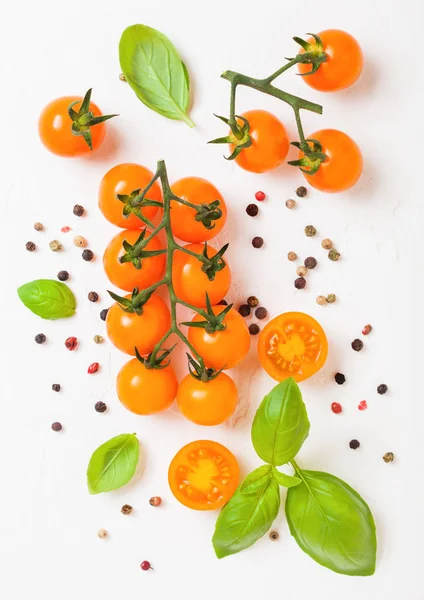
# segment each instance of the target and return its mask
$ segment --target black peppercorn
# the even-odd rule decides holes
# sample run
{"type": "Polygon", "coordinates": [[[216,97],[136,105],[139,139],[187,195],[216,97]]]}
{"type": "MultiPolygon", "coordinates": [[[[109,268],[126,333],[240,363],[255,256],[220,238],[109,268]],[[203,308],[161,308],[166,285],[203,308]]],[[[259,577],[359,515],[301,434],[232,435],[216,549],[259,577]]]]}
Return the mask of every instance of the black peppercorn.
{"type": "Polygon", "coordinates": [[[250,315],[251,311],[250,307],[248,304],[244,304],[239,307],[238,311],[242,317],[247,317],[250,315]]]}
{"type": "Polygon", "coordinates": [[[260,331],[260,329],[258,325],[256,324],[252,324],[250,325],[249,326],[249,333],[252,335],[257,335],[260,331]]]}
{"type": "Polygon", "coordinates": [[[35,251],[36,247],[35,243],[31,241],[30,241],[26,243],[26,250],[30,252],[31,252],[35,251]]]}
{"type": "Polygon", "coordinates": [[[268,313],[267,312],[266,308],[262,307],[258,307],[255,311],[255,316],[259,319],[264,319],[266,318],[268,313]]]}
{"type": "Polygon", "coordinates": [[[97,302],[99,298],[99,296],[96,292],[92,291],[93,292],[89,292],[88,297],[89,301],[92,302],[97,302]]]}
{"type": "Polygon", "coordinates": [[[78,204],[76,204],[73,208],[73,214],[79,217],[83,216],[85,211],[84,207],[78,204]]]}
{"type": "Polygon", "coordinates": [[[304,289],[306,286],[306,280],[304,277],[300,277],[295,280],[294,285],[296,289],[304,289]]]}
{"type": "Polygon", "coordinates": [[[92,251],[88,249],[85,249],[82,254],[82,256],[83,260],[87,261],[91,261],[94,257],[94,255],[92,251]]]}
{"type": "Polygon", "coordinates": [[[224,299],[220,300],[217,304],[217,305],[221,305],[226,306],[228,305],[228,302],[224,299]]]}
{"type": "Polygon", "coordinates": [[[359,448],[360,446],[360,442],[358,440],[354,439],[349,442],[349,446],[350,448],[355,450],[359,448]]]}
{"type": "Polygon", "coordinates": [[[100,313],[100,316],[101,320],[105,321],[109,310],[107,307],[107,309],[103,309],[100,313]]]}
{"type": "Polygon", "coordinates": [[[252,244],[254,248],[261,248],[263,245],[264,241],[262,237],[257,236],[253,238],[252,243],[252,244]]]}
{"type": "Polygon", "coordinates": [[[246,208],[246,212],[248,215],[253,217],[257,215],[259,211],[259,207],[255,204],[249,204],[246,208]]]}
{"type": "Polygon", "coordinates": [[[249,296],[251,297],[248,297],[247,302],[248,305],[253,308],[258,306],[259,305],[259,301],[257,297],[253,296],[249,296]]]}
{"type": "Polygon", "coordinates": [[[296,189],[296,195],[299,197],[304,197],[307,195],[307,191],[306,187],[302,186],[301,186],[296,189]]]}
{"type": "Polygon", "coordinates": [[[94,407],[96,412],[102,413],[106,411],[107,407],[107,406],[104,402],[100,401],[97,401],[94,407]]]}
{"type": "Polygon", "coordinates": [[[345,383],[346,379],[344,375],[345,374],[340,373],[336,373],[334,377],[335,380],[338,385],[341,385],[345,383]]]}
{"type": "Polygon", "coordinates": [[[56,432],[58,432],[62,430],[62,426],[60,422],[55,422],[51,425],[51,429],[56,432]]]}
{"type": "Polygon", "coordinates": [[[52,390],[55,392],[59,392],[61,388],[60,384],[52,384],[52,390]]]}
{"type": "Polygon", "coordinates": [[[41,333],[40,333],[36,335],[34,339],[37,344],[41,344],[45,343],[45,342],[47,338],[46,338],[45,334],[41,333]]]}
{"type": "Polygon", "coordinates": [[[304,262],[305,267],[306,267],[309,269],[314,269],[317,265],[317,260],[313,257],[307,257],[304,262]]]}
{"type": "Polygon", "coordinates": [[[63,270],[58,272],[57,277],[60,281],[67,281],[69,278],[69,274],[67,271],[63,270]]]}
{"type": "Polygon", "coordinates": [[[377,390],[378,394],[382,395],[386,393],[388,390],[388,386],[385,384],[380,384],[379,386],[378,384],[377,390]]]}
{"type": "Polygon", "coordinates": [[[358,339],[354,339],[351,345],[351,346],[353,350],[357,351],[361,351],[363,347],[364,344],[363,344],[362,340],[358,339]]]}

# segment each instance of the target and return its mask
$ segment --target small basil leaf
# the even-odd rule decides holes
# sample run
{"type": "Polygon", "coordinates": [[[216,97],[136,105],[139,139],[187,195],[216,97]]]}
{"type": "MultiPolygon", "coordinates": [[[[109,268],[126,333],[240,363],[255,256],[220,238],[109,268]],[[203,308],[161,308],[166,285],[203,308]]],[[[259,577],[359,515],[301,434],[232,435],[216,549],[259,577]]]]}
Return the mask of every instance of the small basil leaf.
{"type": "Polygon", "coordinates": [[[272,470],[272,474],[274,478],[280,486],[288,488],[296,486],[301,483],[301,479],[295,476],[291,476],[284,473],[278,471],[277,469],[273,468],[272,470]]]}
{"type": "Polygon", "coordinates": [[[213,541],[214,549],[217,557],[221,558],[238,552],[251,546],[269,530],[278,513],[280,506],[280,493],[278,483],[269,475],[265,480],[264,485],[257,492],[250,494],[243,494],[239,488],[222,510],[217,520],[213,541]]]}
{"type": "Polygon", "coordinates": [[[343,481],[333,475],[323,472],[300,470],[297,474],[303,479],[301,484],[288,490],[285,509],[291,533],[302,550],[320,564],[338,573],[357,576],[373,575],[375,569],[376,555],[376,535],[374,521],[369,507],[356,491],[343,481]]]}
{"type": "Polygon", "coordinates": [[[117,489],[128,483],[135,473],[139,457],[139,443],[135,434],[123,434],[110,439],[95,450],[90,460],[87,471],[87,479],[88,489],[90,494],[96,494],[117,489]]]}
{"type": "Polygon", "coordinates": [[[178,54],[172,42],[164,35],[158,31],[145,25],[136,24],[125,29],[121,37],[119,48],[119,56],[121,68],[128,83],[142,102],[151,109],[168,118],[175,120],[182,120],[191,127],[194,125],[187,113],[189,102],[189,77],[187,69],[178,54]]]}
{"type": "Polygon", "coordinates": [[[268,463],[279,466],[288,462],[295,457],[309,433],[310,424],[308,418],[306,409],[298,386],[293,378],[288,378],[273,388],[260,404],[253,421],[251,433],[253,446],[261,459],[268,463]]]}
{"type": "Polygon", "coordinates": [[[75,313],[76,301],[73,292],[63,283],[55,280],[45,279],[39,279],[22,285],[18,288],[17,292],[20,299],[27,308],[37,315],[45,319],[56,319],[70,317],[75,313]]]}
{"type": "Polygon", "coordinates": [[[240,486],[240,492],[248,494],[253,493],[263,488],[266,484],[269,478],[269,474],[272,468],[271,465],[263,465],[255,470],[247,476],[240,486]]]}

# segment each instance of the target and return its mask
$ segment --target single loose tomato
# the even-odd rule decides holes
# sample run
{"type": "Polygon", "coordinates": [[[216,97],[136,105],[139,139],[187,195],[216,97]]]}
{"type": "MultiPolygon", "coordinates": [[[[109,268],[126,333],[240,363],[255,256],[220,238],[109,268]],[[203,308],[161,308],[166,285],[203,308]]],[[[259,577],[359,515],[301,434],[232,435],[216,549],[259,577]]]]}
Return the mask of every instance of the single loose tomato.
{"type": "Polygon", "coordinates": [[[237,459],[227,448],[216,442],[208,440],[190,442],[178,452],[171,462],[168,473],[168,479],[171,490],[177,500],[184,505],[195,510],[213,510],[222,507],[233,495],[238,485],[240,474],[237,459]]]}
{"type": "MultiPolygon", "coordinates": [[[[362,174],[363,164],[362,154],[358,145],[346,134],[338,130],[332,129],[324,129],[311,134],[308,138],[318,140],[322,146],[322,152],[327,155],[327,159],[321,164],[317,172],[312,175],[302,172],[311,186],[321,191],[330,193],[341,192],[350,189],[358,180],[362,174]]],[[[303,158],[303,153],[300,151],[299,158],[303,158]]]]}
{"type": "MultiPolygon", "coordinates": [[[[249,134],[251,138],[252,142],[251,146],[243,149],[235,160],[239,166],[248,171],[258,173],[266,172],[279,166],[286,159],[289,149],[289,141],[285,127],[275,116],[268,112],[263,110],[251,110],[240,115],[249,121],[250,129],[249,134]]],[[[231,153],[234,149],[234,145],[230,145],[231,153]]]]}
{"type": "Polygon", "coordinates": [[[282,381],[291,376],[298,382],[305,380],[316,373],[324,364],[327,358],[328,346],[327,339],[324,331],[318,322],[307,314],[299,312],[284,313],[273,319],[267,324],[260,334],[258,344],[258,354],[261,365],[268,374],[277,381],[282,381]]]}
{"type": "MultiPolygon", "coordinates": [[[[131,196],[133,192],[137,191],[141,194],[153,177],[153,173],[143,166],[133,163],[124,163],[115,166],[105,174],[100,184],[98,198],[99,208],[107,220],[121,228],[134,229],[144,227],[144,223],[134,214],[130,214],[127,218],[123,216],[123,211],[125,204],[117,198],[118,195],[127,196],[131,196]]],[[[161,189],[157,181],[156,181],[147,193],[146,198],[150,200],[162,202],[162,194],[161,189]]],[[[142,215],[150,220],[156,215],[159,207],[153,206],[142,206],[141,211],[142,215]]]]}
{"type": "MultiPolygon", "coordinates": [[[[171,324],[171,319],[169,310],[165,303],[157,295],[152,295],[141,308],[142,314],[124,311],[116,301],[107,312],[106,325],[107,334],[110,340],[119,350],[130,355],[135,355],[134,347],[137,347],[139,354],[143,356],[150,353],[155,346],[170,328],[171,324]]],[[[129,300],[132,295],[128,295],[124,297],[129,300]]]]}
{"type": "MultiPolygon", "coordinates": [[[[204,360],[206,366],[217,370],[224,369],[229,369],[234,367],[241,362],[248,352],[250,347],[250,336],[248,328],[242,316],[234,309],[230,309],[223,319],[224,330],[208,333],[205,328],[189,327],[188,338],[191,343],[204,360]]],[[[226,308],[220,305],[212,307],[213,313],[216,315],[226,308]]],[[[192,322],[204,321],[203,317],[196,314],[192,322]]]]}
{"type": "MultiPolygon", "coordinates": [[[[318,37],[323,41],[323,49],[327,56],[327,60],[319,66],[318,70],[311,75],[305,75],[302,79],[311,87],[320,91],[329,92],[342,90],[350,86],[357,80],[361,73],[363,68],[363,56],[361,48],[355,38],[344,31],[336,29],[332,29],[319,32],[318,37]]],[[[303,75],[310,72],[313,68],[313,64],[298,64],[299,73],[303,75]]],[[[307,40],[314,47],[316,47],[316,40],[312,37],[307,40]]],[[[302,48],[301,53],[306,52],[302,48]]]]}
{"type": "Polygon", "coordinates": [[[186,375],[182,380],[179,385],[177,396],[177,403],[181,411],[186,418],[199,425],[212,426],[221,424],[225,421],[232,415],[236,408],[238,400],[238,395],[236,386],[234,382],[226,373],[221,373],[211,381],[203,382],[195,378],[190,374],[186,375]]]}
{"type": "MultiPolygon", "coordinates": [[[[133,246],[140,236],[141,230],[123,230],[112,239],[106,249],[103,258],[104,269],[109,280],[119,288],[127,291],[131,291],[135,288],[144,289],[159,281],[163,273],[166,261],[165,254],[142,258],[142,267],[138,270],[132,262],[120,262],[120,258],[126,253],[123,246],[123,242],[126,241],[133,246]]],[[[163,248],[155,236],[148,243],[144,249],[148,251],[157,251],[163,248]]],[[[151,233],[147,230],[145,235],[146,239],[151,233]]]]}
{"type": "Polygon", "coordinates": [[[173,194],[187,202],[197,206],[208,205],[216,201],[220,201],[217,207],[222,213],[219,218],[213,218],[211,222],[212,228],[210,229],[206,228],[202,222],[196,219],[197,212],[195,208],[188,206],[177,201],[171,201],[171,227],[174,235],[178,238],[186,242],[202,242],[210,240],[218,234],[224,226],[227,218],[227,211],[225,202],[221,194],[213,184],[203,178],[195,177],[187,177],[177,181],[171,186],[173,194]]]}
{"type": "Polygon", "coordinates": [[[178,387],[178,382],[172,367],[169,365],[163,368],[147,368],[136,358],[132,359],[123,366],[118,374],[116,383],[117,395],[122,404],[130,411],[136,414],[143,415],[147,415],[159,412],[168,408],[174,402],[178,387]]]}
{"type": "MultiPolygon", "coordinates": [[[[206,293],[208,294],[211,304],[215,304],[222,300],[229,290],[231,282],[231,271],[226,260],[224,268],[215,273],[212,280],[209,279],[207,274],[202,270],[203,264],[194,256],[187,254],[180,250],[174,252],[172,278],[174,289],[176,296],[185,302],[197,307],[206,307],[206,293]]],[[[184,247],[197,254],[202,254],[204,249],[204,244],[191,244],[184,247]]],[[[216,249],[209,245],[207,250],[209,258],[213,258],[217,253],[216,249]]]]}

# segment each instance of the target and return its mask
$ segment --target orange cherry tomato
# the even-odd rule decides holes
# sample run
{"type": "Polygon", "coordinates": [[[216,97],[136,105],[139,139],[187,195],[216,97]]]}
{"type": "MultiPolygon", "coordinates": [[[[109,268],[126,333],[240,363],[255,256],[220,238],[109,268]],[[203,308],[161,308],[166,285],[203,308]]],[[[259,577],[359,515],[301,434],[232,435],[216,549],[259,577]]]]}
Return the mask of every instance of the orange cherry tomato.
{"type": "Polygon", "coordinates": [[[118,374],[116,384],[117,394],[120,401],[129,411],[139,415],[147,415],[159,412],[168,408],[174,402],[178,387],[178,382],[174,372],[171,366],[167,366],[159,369],[155,368],[147,368],[136,358],[132,359],[123,366],[118,374]]]}
{"type": "MultiPolygon", "coordinates": [[[[321,191],[330,193],[341,192],[350,189],[358,180],[362,174],[363,162],[362,155],[359,146],[346,134],[338,130],[330,129],[324,129],[311,134],[308,138],[316,139],[322,143],[322,151],[328,157],[320,166],[317,172],[312,175],[308,175],[305,171],[303,174],[311,186],[321,191]]],[[[300,151],[299,158],[304,155],[300,151]]]]}
{"type": "MultiPolygon", "coordinates": [[[[154,347],[170,328],[171,324],[171,319],[169,310],[165,303],[157,295],[152,295],[142,308],[143,314],[139,315],[134,312],[125,312],[118,303],[114,303],[109,310],[106,319],[106,326],[107,334],[110,340],[117,348],[123,352],[135,356],[135,346],[141,355],[146,355],[150,353],[154,347]]],[[[131,295],[127,295],[126,298],[131,298],[131,295]]]]}
{"type": "MultiPolygon", "coordinates": [[[[127,291],[131,291],[135,288],[144,289],[160,280],[164,270],[166,261],[165,254],[148,257],[142,259],[142,268],[138,269],[130,262],[120,263],[119,258],[125,254],[123,243],[125,240],[132,245],[136,242],[141,232],[140,230],[123,230],[112,239],[106,249],[103,258],[104,269],[109,280],[113,284],[119,288],[127,291]]],[[[161,249],[162,247],[156,236],[146,245],[145,249],[149,251],[153,251],[161,249]]],[[[147,238],[150,231],[146,231],[147,238]]]]}
{"type": "Polygon", "coordinates": [[[327,358],[328,346],[327,339],[324,331],[318,322],[307,314],[299,312],[288,312],[280,315],[270,321],[260,333],[258,344],[258,354],[261,365],[272,378],[278,381],[282,381],[289,377],[293,377],[299,383],[315,374],[324,364],[327,358]]]}
{"type": "Polygon", "coordinates": [[[195,510],[213,510],[221,507],[228,502],[238,486],[240,475],[237,459],[227,448],[216,442],[208,440],[203,440],[190,443],[183,447],[175,456],[171,462],[168,474],[168,479],[171,491],[177,500],[184,505],[195,510]]]}
{"type": "MultiPolygon", "coordinates": [[[[188,338],[191,343],[204,360],[206,366],[217,370],[222,369],[229,369],[234,367],[241,362],[248,352],[250,347],[250,336],[248,328],[242,316],[234,309],[230,309],[224,318],[223,323],[226,327],[224,330],[209,333],[203,328],[189,327],[188,338]]],[[[214,314],[219,314],[226,307],[220,306],[214,306],[213,309],[214,314]]],[[[204,318],[196,314],[192,322],[204,321],[204,318]]]]}
{"type": "MultiPolygon", "coordinates": [[[[143,166],[133,163],[124,163],[116,166],[109,170],[104,176],[100,184],[98,197],[99,207],[106,219],[119,227],[129,229],[133,229],[144,227],[144,223],[134,214],[130,214],[127,218],[123,216],[123,211],[124,205],[117,197],[117,195],[129,195],[136,190],[140,189],[140,194],[153,177],[153,173],[143,166]]],[[[162,202],[162,193],[157,180],[150,189],[146,197],[150,200],[158,201],[162,202]]],[[[141,209],[143,216],[150,220],[156,215],[159,207],[151,206],[146,206],[141,209]]]]}
{"type": "MultiPolygon", "coordinates": [[[[352,85],[359,77],[363,68],[363,56],[361,48],[355,38],[344,31],[336,29],[324,30],[318,34],[322,41],[327,58],[326,62],[322,63],[314,74],[302,77],[305,82],[311,87],[317,90],[325,92],[330,92],[342,90],[352,85]]],[[[299,64],[298,69],[301,74],[309,73],[313,67],[311,64],[299,64]]],[[[316,43],[313,37],[306,40],[313,45],[316,43]]],[[[300,52],[304,52],[303,48],[300,52]]]]}
{"type": "MultiPolygon", "coordinates": [[[[196,307],[206,307],[206,292],[209,296],[211,304],[215,304],[222,300],[229,290],[231,282],[231,272],[227,262],[223,269],[215,273],[214,279],[211,281],[202,269],[202,263],[195,257],[189,255],[178,249],[174,254],[172,279],[175,293],[180,299],[196,307]]],[[[184,247],[197,254],[202,254],[204,249],[204,244],[191,244],[184,247]]],[[[211,258],[217,254],[217,250],[208,244],[208,256],[211,258]]]]}
{"type": "MultiPolygon", "coordinates": [[[[71,103],[77,100],[82,100],[82,96],[66,96],[55,99],[46,106],[41,113],[38,125],[39,135],[44,146],[51,152],[57,155],[67,157],[83,155],[91,152],[91,150],[82,136],[73,135],[71,127],[72,121],[68,113],[68,108],[71,103]]],[[[94,151],[100,147],[106,135],[106,123],[104,122],[93,126],[90,128],[92,139],[92,151],[94,151]]],[[[96,104],[90,101],[90,110],[96,116],[101,116],[102,112],[96,104]]],[[[76,104],[73,108],[77,113],[81,104],[76,104]]]]}
{"type": "MultiPolygon", "coordinates": [[[[249,133],[253,142],[250,147],[244,148],[235,160],[239,166],[248,171],[258,173],[266,172],[279,166],[286,159],[289,149],[289,141],[285,127],[275,116],[268,112],[263,110],[252,110],[242,114],[242,116],[249,121],[250,127],[249,133]]],[[[230,145],[231,153],[234,149],[234,145],[230,145]]],[[[240,125],[244,124],[240,120],[240,125]]]]}
{"type": "Polygon", "coordinates": [[[219,219],[211,221],[214,226],[212,229],[208,229],[199,221],[195,219],[197,213],[195,209],[185,205],[176,201],[171,201],[171,227],[174,235],[181,240],[194,243],[207,241],[218,235],[224,226],[227,218],[227,211],[225,202],[221,194],[213,184],[203,178],[195,177],[188,177],[176,181],[171,187],[174,195],[195,205],[209,204],[219,199],[220,204],[218,208],[222,211],[222,215],[219,219]]]}
{"type": "Polygon", "coordinates": [[[236,408],[238,400],[238,395],[236,386],[234,382],[229,376],[224,373],[220,373],[217,377],[207,382],[199,381],[189,374],[184,377],[179,385],[177,396],[177,403],[179,408],[186,418],[199,425],[212,426],[221,424],[229,418],[234,412],[236,408]]]}

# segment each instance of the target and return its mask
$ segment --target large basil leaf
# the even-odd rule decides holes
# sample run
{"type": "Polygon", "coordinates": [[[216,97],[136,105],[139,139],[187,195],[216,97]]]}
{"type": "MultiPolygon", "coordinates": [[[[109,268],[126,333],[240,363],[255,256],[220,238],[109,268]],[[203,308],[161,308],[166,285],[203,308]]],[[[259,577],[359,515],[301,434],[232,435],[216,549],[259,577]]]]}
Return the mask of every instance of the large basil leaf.
{"type": "Polygon", "coordinates": [[[268,531],[277,515],[280,507],[280,493],[278,484],[270,475],[262,479],[262,485],[253,493],[242,493],[240,486],[228,503],[223,508],[217,520],[215,531],[212,541],[217,558],[221,558],[238,552],[251,546],[268,531]]]}
{"type": "Polygon", "coordinates": [[[331,474],[315,471],[300,470],[296,473],[302,480],[301,484],[288,490],[285,509],[291,533],[301,548],[320,564],[338,573],[349,575],[370,575],[374,573],[376,558],[376,535],[374,521],[369,507],[356,491],[343,481],[331,474]]]}
{"type": "Polygon", "coordinates": [[[137,466],[139,455],[139,443],[135,434],[123,434],[110,439],[95,450],[90,460],[87,471],[87,479],[88,489],[90,494],[96,494],[117,489],[128,483],[133,476],[137,466]]]}
{"type": "Polygon", "coordinates": [[[37,315],[45,319],[56,319],[70,317],[75,313],[76,301],[73,292],[63,283],[55,280],[45,279],[39,279],[22,285],[18,288],[17,292],[24,305],[37,315]]]}
{"type": "Polygon", "coordinates": [[[271,464],[279,466],[288,462],[295,457],[309,433],[310,425],[304,403],[298,386],[293,378],[288,378],[273,388],[260,404],[253,421],[251,433],[253,446],[262,460],[271,464]]]}
{"type": "Polygon", "coordinates": [[[121,37],[119,48],[120,65],[128,83],[142,102],[151,109],[168,118],[175,120],[182,120],[191,127],[194,125],[187,113],[189,102],[189,76],[185,65],[179,56],[174,46],[168,38],[158,31],[145,25],[136,24],[125,29],[121,37]]]}

